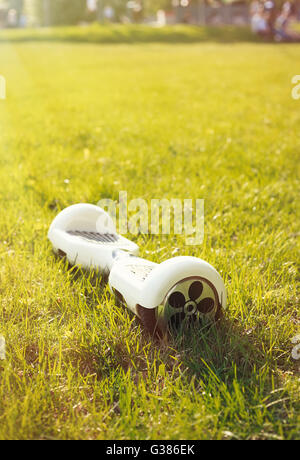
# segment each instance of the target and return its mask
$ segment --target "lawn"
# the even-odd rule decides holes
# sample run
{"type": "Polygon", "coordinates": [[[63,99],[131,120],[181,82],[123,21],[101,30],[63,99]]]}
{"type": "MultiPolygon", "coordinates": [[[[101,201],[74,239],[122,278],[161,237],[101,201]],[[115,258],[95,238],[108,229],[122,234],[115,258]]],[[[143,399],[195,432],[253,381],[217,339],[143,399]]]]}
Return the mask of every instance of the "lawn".
{"type": "Polygon", "coordinates": [[[0,362],[0,439],[299,439],[299,362],[292,359],[292,339],[299,331],[299,204],[300,102],[291,98],[291,77],[299,73],[300,45],[279,45],[245,42],[222,43],[212,39],[201,42],[151,43],[110,44],[52,40],[26,40],[26,31],[19,36],[2,32],[0,36],[0,72],[7,80],[7,100],[0,100],[0,194],[1,202],[0,235],[0,333],[5,337],[7,346],[6,360],[0,362]],[[175,247],[183,254],[198,256],[213,264],[224,277],[228,293],[228,307],[221,323],[203,334],[174,338],[167,343],[160,343],[151,338],[131,314],[118,306],[98,274],[69,269],[64,260],[56,260],[46,234],[51,221],[62,208],[78,202],[97,203],[100,198],[118,199],[119,190],[128,191],[128,198],[203,198],[205,202],[205,239],[201,246],[186,246],[183,238],[140,235],[133,238],[141,247],[141,255],[156,262],[171,257],[175,247]]]}

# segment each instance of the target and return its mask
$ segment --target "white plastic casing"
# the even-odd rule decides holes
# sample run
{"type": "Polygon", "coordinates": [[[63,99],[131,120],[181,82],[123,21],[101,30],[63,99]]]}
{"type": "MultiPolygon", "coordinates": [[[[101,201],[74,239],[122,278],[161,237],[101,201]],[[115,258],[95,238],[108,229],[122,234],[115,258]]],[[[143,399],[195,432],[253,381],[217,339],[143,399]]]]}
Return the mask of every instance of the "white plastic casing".
{"type": "Polygon", "coordinates": [[[187,278],[202,278],[208,280],[215,288],[218,295],[219,303],[226,309],[226,292],[223,280],[217,271],[208,263],[201,259],[188,256],[180,256],[165,261],[160,264],[156,264],[140,258],[132,257],[120,259],[113,266],[109,278],[109,284],[122,295],[129,308],[136,313],[136,306],[140,305],[148,309],[152,309],[162,304],[167,294],[175,284],[187,278]]]}
{"type": "Polygon", "coordinates": [[[89,204],[77,204],[69,207],[60,212],[51,225],[48,233],[48,237],[52,244],[55,252],[62,251],[65,253],[70,263],[82,266],[84,268],[94,268],[98,269],[102,272],[108,274],[114,261],[115,251],[120,250],[134,254],[138,254],[139,250],[138,246],[127,239],[117,235],[112,219],[104,210],[97,206],[89,204]],[[68,233],[68,231],[80,231],[110,233],[117,237],[118,241],[114,243],[99,244],[88,241],[83,238],[79,238],[68,233]]]}
{"type": "Polygon", "coordinates": [[[208,263],[201,259],[188,256],[175,257],[159,264],[137,257],[139,249],[137,245],[127,239],[117,235],[113,222],[109,215],[102,208],[89,204],[78,204],[69,207],[62,211],[54,220],[50,227],[48,235],[55,251],[64,253],[71,264],[79,265],[85,268],[96,268],[105,274],[109,274],[109,286],[123,297],[128,307],[136,313],[137,304],[147,309],[153,309],[162,304],[169,291],[178,283],[188,278],[203,278],[210,282],[215,288],[221,308],[226,308],[226,292],[223,280],[217,271],[208,263]],[[109,234],[115,236],[115,241],[102,243],[70,234],[69,231],[86,232],[94,232],[100,234],[109,234]]]}

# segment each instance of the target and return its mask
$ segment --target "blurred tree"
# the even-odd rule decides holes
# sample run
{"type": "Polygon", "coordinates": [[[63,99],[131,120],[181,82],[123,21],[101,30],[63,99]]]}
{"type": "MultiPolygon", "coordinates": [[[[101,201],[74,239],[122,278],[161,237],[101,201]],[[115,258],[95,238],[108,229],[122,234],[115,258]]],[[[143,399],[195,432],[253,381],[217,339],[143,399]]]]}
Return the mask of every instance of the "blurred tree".
{"type": "MultiPolygon", "coordinates": [[[[105,20],[105,10],[113,9],[113,16],[110,20],[121,21],[126,16],[135,21],[140,21],[145,17],[153,16],[159,10],[170,10],[176,6],[180,5],[181,0],[95,0],[98,10],[91,14],[87,7],[87,0],[24,0],[25,6],[25,12],[30,11],[30,16],[35,18],[34,23],[42,25],[52,25],[75,24],[83,20],[91,21],[97,18],[101,22],[105,20]]],[[[190,4],[198,5],[201,17],[203,4],[210,0],[189,0],[190,4]]],[[[19,2],[22,0],[0,0],[0,4],[14,2],[19,2]]],[[[244,0],[250,3],[252,0],[244,0]]],[[[284,0],[274,0],[281,2],[284,0]]],[[[220,0],[224,2],[229,0],[220,0]]]]}
{"type": "Polygon", "coordinates": [[[87,9],[87,4],[86,0],[48,0],[49,8],[50,22],[55,25],[64,24],[75,24],[84,19],[87,9]]]}
{"type": "Polygon", "coordinates": [[[155,13],[159,10],[168,10],[172,9],[174,2],[175,1],[169,0],[144,0],[144,4],[145,12],[151,14],[155,13]]]}
{"type": "Polygon", "coordinates": [[[155,13],[161,9],[168,10],[172,8],[173,2],[175,0],[98,0],[98,16],[100,21],[105,20],[104,9],[109,6],[113,8],[115,16],[115,20],[120,21],[122,17],[126,15],[133,19],[141,19],[145,16],[150,15],[155,13]]]}
{"type": "Polygon", "coordinates": [[[127,6],[128,0],[98,0],[98,16],[100,21],[106,20],[105,19],[105,11],[107,7],[111,7],[113,9],[114,13],[114,18],[116,21],[120,21],[127,11],[127,6]]]}
{"type": "Polygon", "coordinates": [[[62,25],[75,24],[84,19],[87,9],[87,4],[86,0],[25,0],[25,7],[27,11],[30,11],[35,18],[36,22],[41,25],[62,25]]]}
{"type": "Polygon", "coordinates": [[[31,25],[37,26],[44,25],[43,4],[43,0],[25,0],[24,5],[25,14],[29,19],[28,23],[31,25]]]}

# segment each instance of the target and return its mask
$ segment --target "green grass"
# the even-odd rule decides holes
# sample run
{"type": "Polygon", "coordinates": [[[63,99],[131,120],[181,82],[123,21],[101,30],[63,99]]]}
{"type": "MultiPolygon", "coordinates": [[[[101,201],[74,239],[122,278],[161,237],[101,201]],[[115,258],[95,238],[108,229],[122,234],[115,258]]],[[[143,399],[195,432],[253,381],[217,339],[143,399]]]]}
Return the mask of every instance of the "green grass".
{"type": "Polygon", "coordinates": [[[219,42],[253,42],[261,40],[254,35],[248,27],[225,26],[221,28],[212,26],[206,27],[180,25],[163,27],[153,27],[138,25],[113,25],[101,26],[97,24],[92,25],[79,27],[76,26],[34,29],[24,29],[0,30],[0,42],[14,42],[53,41],[103,43],[113,44],[119,43],[195,43],[208,41],[219,42]]]}
{"type": "Polygon", "coordinates": [[[291,340],[299,330],[299,277],[297,270],[299,243],[299,200],[300,102],[291,99],[291,77],[299,72],[300,46],[251,43],[154,44],[20,43],[7,41],[0,44],[0,71],[7,79],[7,100],[0,102],[0,196],[1,202],[0,235],[0,332],[7,340],[7,357],[0,365],[0,438],[27,439],[224,439],[299,439],[299,362],[293,361],[291,340]],[[117,306],[107,287],[95,273],[81,273],[54,258],[47,236],[47,230],[53,218],[63,207],[79,202],[95,203],[101,198],[118,198],[118,190],[127,190],[129,198],[205,198],[205,241],[200,247],[186,247],[183,238],[139,236],[133,239],[141,246],[141,255],[156,261],[171,257],[175,247],[183,254],[199,256],[213,264],[224,276],[228,292],[228,307],[222,324],[204,334],[182,337],[163,344],[153,341],[129,312],[117,306]]]}

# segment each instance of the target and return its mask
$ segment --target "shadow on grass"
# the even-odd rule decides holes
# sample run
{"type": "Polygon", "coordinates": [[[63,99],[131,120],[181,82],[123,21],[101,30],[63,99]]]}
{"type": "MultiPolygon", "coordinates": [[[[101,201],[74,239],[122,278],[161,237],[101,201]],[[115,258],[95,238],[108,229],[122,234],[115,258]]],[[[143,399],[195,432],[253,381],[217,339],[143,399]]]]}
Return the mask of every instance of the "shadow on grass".
{"type": "MultiPolygon", "coordinates": [[[[271,366],[276,364],[284,371],[292,370],[290,364],[286,358],[278,360],[276,356],[265,356],[271,339],[267,336],[262,340],[262,330],[263,326],[248,330],[243,329],[237,321],[232,322],[224,315],[215,325],[200,327],[196,323],[187,329],[182,330],[166,339],[161,340],[150,335],[136,316],[127,309],[124,304],[108,290],[107,299],[130,315],[135,327],[141,326],[141,332],[144,340],[152,342],[153,346],[167,350],[170,346],[179,353],[185,365],[190,369],[193,374],[198,374],[205,366],[204,362],[211,363],[220,377],[227,374],[233,363],[237,366],[239,372],[245,376],[255,368],[264,365],[268,361],[271,366]]],[[[101,274],[97,271],[87,270],[72,265],[66,260],[66,269],[71,273],[71,282],[75,282],[79,279],[90,285],[101,292],[107,287],[108,277],[101,274]]],[[[91,299],[88,303],[92,311],[95,302],[91,299]]]]}
{"type": "Polygon", "coordinates": [[[258,400],[265,400],[267,409],[275,404],[274,413],[282,412],[286,413],[285,394],[280,375],[294,373],[293,364],[287,359],[270,350],[270,337],[266,336],[263,324],[255,329],[245,330],[239,322],[230,320],[224,316],[216,324],[209,327],[199,327],[196,322],[191,328],[181,331],[165,340],[152,337],[144,328],[139,319],[106,290],[106,302],[109,302],[109,309],[101,310],[94,295],[89,296],[89,289],[85,290],[84,286],[93,286],[93,291],[104,292],[107,285],[107,278],[101,276],[96,272],[87,271],[66,264],[65,268],[71,273],[71,282],[83,281],[82,285],[83,293],[87,301],[86,326],[74,348],[76,352],[72,355],[69,348],[68,357],[83,376],[92,375],[98,380],[109,377],[113,370],[126,374],[129,372],[135,382],[146,381],[149,389],[154,386],[159,374],[160,365],[164,366],[171,379],[182,379],[189,386],[195,382],[195,391],[202,393],[209,405],[210,393],[219,394],[224,400],[241,397],[245,404],[253,404],[254,410],[258,400]],[[276,405],[280,400],[277,388],[279,388],[283,404],[276,405]]]}
{"type": "Polygon", "coordinates": [[[237,374],[240,378],[247,379],[252,375],[254,369],[263,365],[265,361],[257,348],[255,337],[249,338],[246,332],[237,324],[224,317],[211,327],[199,329],[194,328],[186,332],[182,332],[172,338],[172,346],[179,354],[183,363],[189,370],[191,374],[200,377],[204,374],[213,375],[221,381],[225,381],[233,379],[237,374]]]}
{"type": "MultiPolygon", "coordinates": [[[[92,359],[95,366],[92,371],[103,376],[105,369],[109,372],[111,366],[122,367],[126,372],[130,367],[133,359],[136,363],[136,369],[139,369],[139,363],[144,364],[143,358],[137,353],[132,355],[126,351],[123,345],[123,335],[132,334],[132,342],[141,341],[143,346],[149,345],[154,349],[153,361],[158,351],[167,366],[170,361],[170,356],[175,352],[178,361],[182,363],[190,376],[199,378],[214,376],[221,381],[226,382],[232,381],[237,377],[241,378],[244,382],[252,380],[256,373],[263,369],[273,370],[279,367],[282,372],[293,372],[293,366],[286,357],[279,357],[274,353],[269,353],[268,348],[270,340],[263,331],[263,325],[255,329],[245,330],[237,321],[233,322],[224,316],[214,325],[207,327],[200,327],[196,324],[189,328],[162,340],[151,336],[144,327],[139,319],[132,313],[110,292],[106,291],[107,302],[112,301],[112,315],[115,316],[116,333],[109,347],[111,358],[107,362],[108,354],[103,363],[101,355],[103,350],[97,347],[89,347],[89,332],[87,331],[85,351],[83,349],[83,361],[92,359]]],[[[94,291],[103,292],[107,286],[108,278],[101,275],[95,271],[84,270],[67,264],[66,266],[71,274],[71,282],[79,279],[92,286],[94,291]]],[[[87,314],[91,314],[94,321],[95,299],[89,297],[87,292],[82,293],[88,297],[87,304],[90,308],[87,314]]]]}

